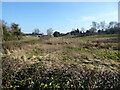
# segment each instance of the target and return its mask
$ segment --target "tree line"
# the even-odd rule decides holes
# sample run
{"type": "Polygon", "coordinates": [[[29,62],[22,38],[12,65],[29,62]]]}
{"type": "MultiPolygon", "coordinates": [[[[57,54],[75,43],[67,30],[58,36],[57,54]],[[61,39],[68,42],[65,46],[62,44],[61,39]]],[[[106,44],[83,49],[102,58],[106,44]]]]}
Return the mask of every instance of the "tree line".
{"type": "MultiPolygon", "coordinates": [[[[120,23],[111,21],[111,22],[108,23],[110,24],[106,24],[105,21],[103,21],[99,23],[95,22],[92,22],[92,24],[89,30],[85,30],[85,29],[83,26],[81,29],[77,28],[78,29],[72,29],[72,31],[66,33],[62,33],[58,31],[53,32],[53,29],[51,28],[47,29],[47,35],[50,36],[58,37],[62,36],[71,35],[79,36],[79,37],[92,35],[99,34],[116,34],[120,33],[120,23]]],[[[2,37],[3,35],[2,39],[3,37],[3,41],[20,40],[22,39],[25,34],[21,32],[21,27],[20,29],[19,24],[13,23],[9,26],[5,21],[1,20],[0,21],[0,28],[2,29],[1,32],[3,33],[2,37]]],[[[40,30],[39,32],[39,29],[35,29],[34,32],[30,33],[33,34],[39,34],[40,30]]],[[[40,34],[44,35],[43,33],[40,34]]]]}
{"type": "Polygon", "coordinates": [[[82,26],[81,30],[77,28],[78,29],[74,29],[70,32],[66,32],[68,33],[63,34],[57,31],[56,30],[53,34],[54,37],[57,37],[67,35],[69,34],[70,35],[85,36],[93,35],[98,34],[116,34],[120,33],[120,23],[112,21],[108,23],[110,24],[106,24],[105,21],[103,21],[99,23],[95,22],[92,22],[91,28],[89,30],[85,30],[84,26],[83,28],[82,26]]]}

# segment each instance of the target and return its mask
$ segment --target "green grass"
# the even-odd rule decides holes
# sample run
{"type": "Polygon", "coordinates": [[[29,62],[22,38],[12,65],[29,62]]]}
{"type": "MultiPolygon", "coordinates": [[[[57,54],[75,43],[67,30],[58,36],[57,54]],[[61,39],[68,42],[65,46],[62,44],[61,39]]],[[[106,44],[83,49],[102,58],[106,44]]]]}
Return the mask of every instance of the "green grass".
{"type": "Polygon", "coordinates": [[[118,35],[116,34],[107,34],[103,35],[97,35],[91,36],[81,37],[77,39],[83,42],[87,42],[87,43],[95,40],[96,39],[103,40],[113,38],[118,38],[118,35]]]}
{"type": "Polygon", "coordinates": [[[95,51],[97,55],[101,57],[102,58],[103,57],[107,59],[119,60],[118,59],[120,58],[118,52],[118,50],[108,50],[104,49],[100,49],[95,51]]]}
{"type": "Polygon", "coordinates": [[[63,57],[63,61],[68,61],[72,59],[68,57],[63,57]]]}

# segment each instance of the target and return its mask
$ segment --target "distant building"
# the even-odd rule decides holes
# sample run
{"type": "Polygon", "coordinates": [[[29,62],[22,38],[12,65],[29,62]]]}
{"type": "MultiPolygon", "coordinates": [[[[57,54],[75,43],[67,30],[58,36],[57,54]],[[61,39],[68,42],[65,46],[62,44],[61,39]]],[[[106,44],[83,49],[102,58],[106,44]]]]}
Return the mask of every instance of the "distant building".
{"type": "Polygon", "coordinates": [[[35,34],[31,33],[33,34],[24,34],[27,36],[39,37],[43,36],[43,34],[35,34]]]}

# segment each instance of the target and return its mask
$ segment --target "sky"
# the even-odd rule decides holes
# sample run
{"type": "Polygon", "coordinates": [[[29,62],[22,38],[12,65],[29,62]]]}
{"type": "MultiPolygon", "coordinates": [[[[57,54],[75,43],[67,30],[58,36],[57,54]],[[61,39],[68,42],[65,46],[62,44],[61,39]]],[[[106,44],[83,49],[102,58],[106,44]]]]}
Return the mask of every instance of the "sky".
{"type": "Polygon", "coordinates": [[[50,28],[53,28],[54,31],[58,31],[63,33],[70,32],[74,27],[75,29],[77,28],[81,29],[83,26],[85,29],[89,29],[92,22],[93,21],[99,22],[104,21],[107,23],[111,21],[118,21],[118,3],[116,2],[2,2],[2,19],[8,23],[9,26],[12,22],[19,24],[19,28],[20,27],[22,32],[27,33],[29,33],[35,31],[33,30],[37,28],[41,31],[39,32],[46,34],[46,30],[50,28]]]}

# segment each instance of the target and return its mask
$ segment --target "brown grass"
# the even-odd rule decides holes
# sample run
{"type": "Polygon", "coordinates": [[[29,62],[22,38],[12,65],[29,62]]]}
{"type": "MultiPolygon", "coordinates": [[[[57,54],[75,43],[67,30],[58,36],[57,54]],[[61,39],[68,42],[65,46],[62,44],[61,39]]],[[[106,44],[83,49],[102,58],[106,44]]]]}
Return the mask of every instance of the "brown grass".
{"type": "MultiPolygon", "coordinates": [[[[96,70],[100,72],[104,72],[109,71],[114,73],[119,72],[120,66],[119,68],[120,63],[116,55],[117,50],[113,50],[115,49],[113,48],[117,46],[116,42],[110,42],[106,43],[102,42],[96,42],[101,39],[99,38],[101,37],[94,39],[91,35],[91,38],[90,37],[80,38],[71,38],[71,36],[69,37],[56,37],[58,38],[53,37],[45,39],[45,37],[39,39],[39,40],[19,42],[20,43],[12,42],[10,43],[4,47],[5,51],[3,55],[2,54],[3,60],[3,65],[4,71],[11,70],[11,71],[15,71],[16,73],[27,67],[29,67],[29,65],[34,65],[32,64],[38,63],[46,69],[46,72],[49,72],[55,70],[55,69],[66,70],[73,73],[77,78],[79,75],[79,70],[85,68],[91,71],[92,70],[96,70]],[[97,41],[92,42],[92,40],[97,40],[97,41]],[[108,53],[109,52],[110,55],[109,57],[108,55],[107,57],[108,53]],[[112,55],[110,54],[114,54],[114,56],[111,56],[112,55]],[[104,51],[108,51],[107,53],[104,51]]],[[[102,40],[104,39],[105,40],[103,37],[102,40]]]]}

